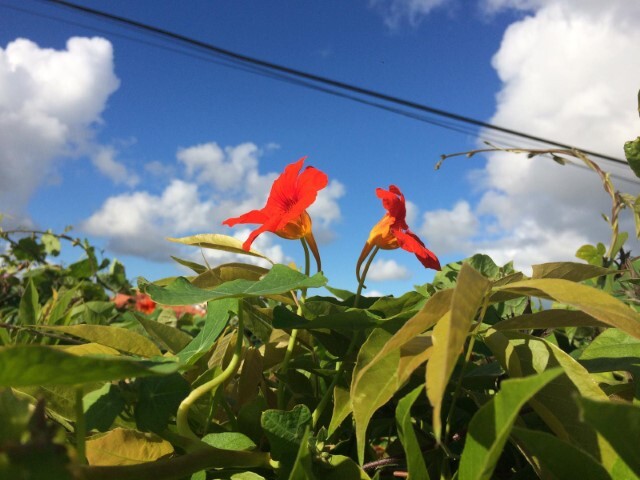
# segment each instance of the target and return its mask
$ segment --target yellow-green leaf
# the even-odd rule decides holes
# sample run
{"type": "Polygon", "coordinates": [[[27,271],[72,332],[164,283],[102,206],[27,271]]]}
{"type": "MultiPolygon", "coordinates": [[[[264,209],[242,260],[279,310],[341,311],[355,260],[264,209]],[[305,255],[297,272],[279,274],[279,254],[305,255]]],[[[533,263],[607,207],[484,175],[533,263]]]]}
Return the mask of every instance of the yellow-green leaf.
{"type": "Polygon", "coordinates": [[[442,430],[441,413],[443,397],[451,375],[465,343],[472,322],[490,286],[490,281],[467,264],[463,264],[452,298],[450,313],[446,314],[435,327],[432,335],[433,343],[433,352],[427,365],[426,378],[427,395],[433,407],[433,424],[435,437],[439,442],[442,430]]]}
{"type": "Polygon", "coordinates": [[[606,324],[620,329],[635,337],[640,339],[640,314],[634,311],[624,303],[605,292],[591,287],[566,280],[558,279],[534,279],[513,283],[496,289],[497,291],[546,298],[572,306],[606,324]]]}
{"type": "Polygon", "coordinates": [[[532,266],[532,278],[537,279],[548,278],[563,279],[575,282],[580,282],[592,278],[609,274],[615,272],[615,270],[611,270],[600,266],[575,262],[551,262],[532,266]]]}
{"type": "Polygon", "coordinates": [[[86,443],[86,456],[90,465],[114,466],[119,465],[131,465],[154,461],[171,454],[175,451],[170,443],[153,434],[122,428],[117,428],[101,436],[90,438],[86,443]]]}
{"type": "Polygon", "coordinates": [[[255,250],[246,251],[242,248],[243,242],[233,237],[220,234],[199,234],[191,236],[178,238],[167,238],[168,241],[188,245],[240,254],[253,256],[265,259],[271,263],[273,263],[270,259],[259,252],[255,250]]]}
{"type": "Polygon", "coordinates": [[[133,331],[119,327],[100,325],[95,325],[79,324],[81,325],[61,326],[46,326],[38,327],[44,329],[63,332],[86,340],[113,348],[120,351],[146,357],[161,355],[160,351],[153,341],[133,331]]]}

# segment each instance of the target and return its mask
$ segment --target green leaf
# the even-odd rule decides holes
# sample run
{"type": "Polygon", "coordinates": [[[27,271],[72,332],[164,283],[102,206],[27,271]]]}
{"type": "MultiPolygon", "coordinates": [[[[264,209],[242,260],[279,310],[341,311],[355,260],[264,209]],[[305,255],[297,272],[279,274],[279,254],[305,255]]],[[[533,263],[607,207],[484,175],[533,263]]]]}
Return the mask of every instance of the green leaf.
{"type": "Polygon", "coordinates": [[[0,386],[10,386],[14,387],[46,385],[76,385],[96,381],[109,381],[142,376],[169,374],[176,371],[180,365],[174,362],[159,362],[120,357],[104,358],[95,358],[70,354],[53,348],[39,345],[19,345],[0,348],[0,363],[3,367],[0,371],[0,386]]]}
{"type": "Polygon", "coordinates": [[[252,450],[256,448],[256,445],[250,438],[243,434],[238,432],[222,432],[218,433],[214,433],[208,434],[202,437],[201,441],[213,447],[224,450],[233,450],[237,451],[246,450],[252,450]]]}
{"type": "Polygon", "coordinates": [[[429,476],[421,449],[419,444],[413,427],[411,413],[411,408],[418,397],[424,390],[424,385],[420,385],[413,390],[398,402],[395,416],[398,429],[398,436],[404,448],[407,462],[407,467],[409,475],[414,478],[429,480],[429,476]]]}
{"type": "Polygon", "coordinates": [[[566,374],[555,379],[551,382],[530,401],[531,406],[542,419],[559,438],[574,443],[596,458],[600,458],[606,467],[612,459],[606,458],[607,452],[601,449],[595,430],[580,420],[574,398],[580,396],[600,400],[608,399],[606,395],[583,366],[559,348],[541,338],[512,332],[498,332],[490,330],[484,341],[511,377],[521,377],[543,372],[548,369],[561,366],[566,374]]]}
{"type": "Polygon", "coordinates": [[[125,404],[125,399],[117,386],[107,382],[102,388],[93,391],[87,394],[83,398],[83,406],[85,417],[86,427],[88,431],[95,429],[102,432],[107,431],[124,408],[125,404]]]}
{"type": "Polygon", "coordinates": [[[371,366],[371,361],[392,335],[381,329],[375,329],[366,340],[359,352],[352,378],[351,391],[351,402],[354,420],[359,463],[363,464],[366,438],[366,430],[370,420],[376,410],[386,403],[393,395],[398,387],[397,371],[400,358],[400,350],[394,350],[371,366]]]}
{"type": "Polygon", "coordinates": [[[187,279],[180,277],[166,287],[160,287],[153,284],[144,285],[145,291],[158,303],[166,305],[191,305],[222,298],[237,297],[264,296],[285,293],[295,289],[321,287],[326,284],[326,279],[320,272],[309,278],[305,275],[284,265],[276,264],[262,279],[255,281],[240,279],[224,283],[210,290],[201,289],[192,285],[187,279]]]}
{"type": "Polygon", "coordinates": [[[367,329],[383,325],[385,321],[366,310],[354,309],[348,309],[344,311],[318,317],[312,320],[308,320],[303,317],[298,315],[287,308],[279,305],[274,308],[273,313],[273,327],[281,329],[300,329],[309,330],[326,329],[351,331],[367,329]]]}
{"type": "Polygon", "coordinates": [[[562,373],[562,369],[553,369],[543,373],[522,378],[506,380],[502,382],[500,391],[488,402],[478,410],[470,422],[463,451],[460,461],[458,476],[459,480],[490,479],[496,464],[520,410],[525,403],[546,385],[562,373]]]}
{"type": "Polygon", "coordinates": [[[497,291],[514,293],[551,299],[574,307],[606,324],[620,329],[635,337],[640,339],[640,314],[634,311],[623,302],[600,290],[584,285],[561,279],[534,279],[514,283],[501,287],[496,288],[497,291]]]}
{"type": "Polygon", "coordinates": [[[640,178],[640,137],[638,137],[632,141],[625,142],[624,147],[625,156],[628,163],[631,169],[636,176],[640,178]]]}
{"type": "Polygon", "coordinates": [[[153,338],[168,349],[172,353],[176,353],[184,349],[193,339],[190,335],[177,328],[167,325],[156,320],[152,320],[140,314],[135,314],[131,312],[127,312],[124,316],[125,320],[133,318],[140,323],[147,333],[153,338]]]}
{"type": "Polygon", "coordinates": [[[207,271],[207,267],[191,261],[179,258],[180,257],[171,256],[172,259],[178,263],[189,268],[198,274],[205,273],[203,272],[207,271]]]}
{"type": "Polygon", "coordinates": [[[222,332],[223,332],[228,322],[230,313],[234,313],[238,311],[238,300],[233,298],[229,298],[216,301],[212,301],[207,304],[207,314],[205,318],[205,324],[196,337],[182,350],[177,355],[181,363],[185,365],[192,365],[200,358],[209,351],[222,332]]]}
{"type": "Polygon", "coordinates": [[[46,233],[41,236],[41,241],[47,255],[51,255],[56,256],[60,253],[61,249],[61,245],[60,241],[58,237],[50,233],[46,233]]]}
{"type": "Polygon", "coordinates": [[[530,430],[513,426],[512,435],[524,446],[526,451],[535,457],[546,474],[552,474],[554,478],[562,479],[569,478],[601,480],[607,480],[611,479],[605,468],[592,457],[572,444],[546,432],[530,430]]]}
{"type": "Polygon", "coordinates": [[[40,311],[38,292],[32,280],[29,279],[19,304],[18,315],[19,322],[23,325],[34,325],[38,323],[40,311]]]}
{"type": "Polygon", "coordinates": [[[337,385],[334,389],[333,394],[333,411],[331,421],[328,430],[328,434],[330,437],[352,411],[350,393],[349,389],[337,385]]]}
{"type": "Polygon", "coordinates": [[[606,324],[579,310],[572,310],[552,309],[540,311],[532,314],[527,314],[512,318],[497,323],[492,327],[496,330],[544,329],[566,327],[590,326],[601,327],[606,327],[606,324]]]}
{"type": "Polygon", "coordinates": [[[60,294],[56,294],[46,319],[44,322],[50,325],[54,325],[60,322],[65,324],[64,320],[68,312],[71,303],[78,293],[78,287],[74,287],[71,289],[67,290],[60,294]]]}
{"type": "Polygon", "coordinates": [[[583,365],[591,372],[629,371],[635,375],[640,372],[640,340],[625,333],[617,329],[611,328],[604,331],[589,344],[580,354],[579,361],[583,365]]]}
{"type": "Polygon", "coordinates": [[[288,478],[290,480],[315,480],[316,477],[313,472],[313,467],[312,460],[308,443],[311,436],[310,428],[308,426],[301,437],[298,450],[288,478]]]}
{"type": "Polygon", "coordinates": [[[574,262],[555,262],[535,265],[532,266],[532,279],[552,278],[568,280],[575,282],[579,282],[596,277],[605,275],[616,272],[616,270],[607,269],[599,266],[574,262]]]}
{"type": "Polygon", "coordinates": [[[458,277],[457,283],[452,297],[450,314],[445,315],[435,327],[433,331],[433,342],[434,346],[431,358],[427,365],[426,380],[427,395],[433,407],[433,426],[436,439],[440,440],[442,428],[441,413],[443,397],[451,375],[465,343],[472,322],[490,286],[490,282],[479,273],[467,264],[463,264],[458,277]]]}
{"type": "Polygon", "coordinates": [[[267,480],[262,476],[250,471],[246,472],[239,473],[233,474],[231,475],[230,480],[267,480]]]}
{"type": "MultiPolygon", "coordinates": [[[[267,410],[262,413],[261,420],[262,427],[271,447],[271,455],[273,459],[280,461],[291,461],[293,455],[297,454],[301,446],[305,432],[311,424],[311,414],[308,408],[304,405],[296,405],[291,411],[275,410],[267,410]]],[[[306,445],[303,446],[308,449],[306,445]]]]}
{"type": "Polygon", "coordinates": [[[600,252],[595,246],[586,244],[580,247],[576,252],[575,256],[587,262],[592,265],[597,266],[602,266],[603,262],[603,257],[606,251],[600,252]]]}
{"type": "Polygon", "coordinates": [[[135,385],[138,391],[138,400],[134,409],[135,420],[138,428],[144,431],[162,432],[166,427],[171,416],[175,414],[182,400],[187,397],[191,390],[189,383],[177,372],[163,377],[149,377],[137,379],[135,385]]]}
{"type": "Polygon", "coordinates": [[[119,465],[131,465],[153,461],[172,454],[174,450],[170,443],[152,434],[144,433],[129,429],[117,428],[101,436],[89,438],[86,443],[86,455],[90,465],[114,466],[119,465]]]}
{"type": "Polygon", "coordinates": [[[628,466],[636,476],[640,476],[640,457],[636,446],[640,443],[640,409],[637,405],[617,403],[606,401],[595,401],[581,397],[580,403],[584,420],[595,428],[609,443],[620,457],[628,466]]]}
{"type": "Polygon", "coordinates": [[[224,251],[237,254],[255,256],[266,260],[273,263],[269,258],[260,253],[255,250],[246,251],[242,248],[243,242],[233,237],[219,234],[199,234],[180,238],[167,238],[168,241],[205,248],[224,251]]]}
{"type": "Polygon", "coordinates": [[[113,348],[120,351],[146,357],[160,356],[161,353],[157,346],[149,339],[133,331],[123,328],[112,326],[79,324],[81,325],[59,326],[43,326],[39,328],[67,333],[76,337],[113,348]]]}
{"type": "Polygon", "coordinates": [[[200,288],[209,289],[226,282],[238,279],[243,279],[252,281],[256,281],[269,272],[269,270],[263,267],[240,263],[228,263],[212,269],[207,269],[191,281],[193,285],[200,288]]]}

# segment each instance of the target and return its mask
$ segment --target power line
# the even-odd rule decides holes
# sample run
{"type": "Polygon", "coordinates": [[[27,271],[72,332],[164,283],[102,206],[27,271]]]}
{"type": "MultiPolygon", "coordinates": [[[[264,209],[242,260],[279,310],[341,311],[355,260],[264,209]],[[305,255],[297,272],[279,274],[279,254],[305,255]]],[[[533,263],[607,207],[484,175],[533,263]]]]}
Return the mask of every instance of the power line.
{"type": "MultiPolygon", "coordinates": [[[[410,112],[398,112],[392,108],[376,104],[329,89],[318,88],[313,82],[382,101],[456,121],[542,143],[566,149],[573,149],[574,147],[557,141],[496,125],[452,112],[343,82],[326,77],[313,74],[225,49],[193,38],[117,15],[87,7],[63,0],[40,0],[45,2],[57,5],[150,33],[208,51],[227,59],[233,61],[264,69],[274,74],[276,78],[289,81],[296,79],[304,81],[300,85],[347,98],[408,116],[413,116],[410,112]]],[[[584,149],[579,149],[583,153],[616,163],[627,165],[624,160],[604,154],[584,149]]]]}

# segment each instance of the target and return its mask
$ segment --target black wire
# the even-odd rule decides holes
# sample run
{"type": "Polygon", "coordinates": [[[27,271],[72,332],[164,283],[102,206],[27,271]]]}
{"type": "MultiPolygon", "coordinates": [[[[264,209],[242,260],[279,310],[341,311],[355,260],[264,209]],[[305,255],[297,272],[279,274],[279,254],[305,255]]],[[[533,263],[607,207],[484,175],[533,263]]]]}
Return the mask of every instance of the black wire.
{"type": "MultiPolygon", "coordinates": [[[[229,50],[173,32],[120,16],[87,7],[63,0],[39,0],[67,8],[141,30],[206,50],[230,60],[262,68],[288,76],[322,84],[361,95],[457,121],[527,139],[565,149],[577,148],[563,143],[485,122],[469,117],[379,92],[281,65],[252,57],[229,50]]],[[[586,154],[613,162],[626,165],[624,160],[600,153],[584,149],[577,149],[586,154]]],[[[337,92],[312,86],[308,82],[301,85],[336,95],[345,96],[337,92]]],[[[395,111],[390,108],[374,105],[388,110],[395,111]]],[[[408,111],[402,115],[409,116],[408,111]]],[[[362,104],[368,101],[359,100],[362,104]]]]}

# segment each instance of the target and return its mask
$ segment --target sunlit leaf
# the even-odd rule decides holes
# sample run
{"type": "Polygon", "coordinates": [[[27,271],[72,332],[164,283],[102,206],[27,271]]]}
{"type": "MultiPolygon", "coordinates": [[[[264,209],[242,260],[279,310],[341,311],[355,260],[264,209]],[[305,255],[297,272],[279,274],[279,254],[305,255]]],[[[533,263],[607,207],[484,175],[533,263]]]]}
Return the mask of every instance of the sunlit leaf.
{"type": "Polygon", "coordinates": [[[177,243],[211,249],[224,251],[237,254],[254,256],[257,257],[262,258],[272,263],[270,259],[255,250],[245,251],[242,247],[243,242],[233,237],[220,234],[198,234],[196,235],[179,238],[167,238],[167,240],[177,243]]]}
{"type": "Polygon", "coordinates": [[[44,329],[62,332],[93,342],[113,348],[117,350],[145,357],[151,357],[161,355],[161,353],[157,346],[149,339],[133,331],[119,327],[100,325],[91,325],[79,324],[81,325],[59,326],[53,326],[39,327],[44,329]]]}
{"type": "Polygon", "coordinates": [[[23,325],[33,325],[37,323],[39,319],[40,309],[38,292],[32,280],[30,278],[19,303],[18,316],[19,322],[23,325]]]}
{"type": "Polygon", "coordinates": [[[350,393],[349,389],[339,386],[335,386],[333,393],[333,412],[330,424],[328,428],[328,434],[332,435],[352,411],[350,393]]]}
{"type": "Polygon", "coordinates": [[[572,444],[546,432],[530,430],[514,426],[511,434],[523,445],[529,454],[534,456],[544,471],[558,479],[577,478],[600,480],[611,480],[605,468],[592,457],[572,444]]]}
{"type": "Polygon", "coordinates": [[[125,404],[125,400],[121,392],[117,386],[110,383],[107,383],[101,388],[87,394],[83,398],[83,406],[87,431],[88,430],[96,429],[102,432],[107,431],[124,408],[125,404]]]}
{"type": "Polygon", "coordinates": [[[634,373],[634,376],[640,373],[640,340],[625,333],[617,329],[611,328],[606,330],[596,337],[582,352],[579,357],[579,361],[583,365],[591,372],[627,371],[634,373]]]}
{"type": "Polygon", "coordinates": [[[411,408],[418,397],[424,390],[424,385],[420,385],[400,400],[397,405],[395,416],[398,429],[398,436],[404,448],[407,462],[408,474],[414,478],[429,480],[429,477],[421,449],[416,436],[412,422],[411,408]]]}
{"type": "Polygon", "coordinates": [[[575,282],[580,282],[592,278],[609,274],[617,271],[595,265],[573,262],[553,262],[544,264],[532,265],[532,278],[535,279],[549,278],[562,279],[575,282]]]}
{"type": "Polygon", "coordinates": [[[208,434],[202,437],[201,441],[213,447],[224,450],[252,450],[256,448],[256,445],[250,438],[243,434],[238,432],[220,432],[218,433],[214,433],[208,434]]]}
{"type": "MultiPolygon", "coordinates": [[[[599,400],[606,400],[607,396],[598,385],[595,379],[578,362],[556,346],[541,338],[510,332],[501,332],[491,331],[485,338],[486,343],[510,377],[520,377],[533,375],[555,367],[561,367],[566,374],[556,378],[547,385],[530,400],[530,405],[555,434],[561,439],[572,442],[596,458],[608,453],[601,448],[597,434],[594,429],[580,420],[575,400],[576,395],[599,400]]],[[[607,466],[611,459],[602,457],[602,462],[607,466]]]]}
{"type": "Polygon", "coordinates": [[[152,434],[139,432],[134,430],[117,428],[101,436],[89,438],[86,443],[86,456],[90,465],[112,466],[117,465],[131,465],[153,461],[172,454],[174,450],[170,443],[152,434]]]}
{"type": "Polygon", "coordinates": [[[350,458],[342,455],[331,455],[328,460],[328,465],[323,464],[317,467],[317,477],[323,480],[370,480],[370,478],[361,467],[350,458]]]}
{"type": "MultiPolygon", "coordinates": [[[[287,480],[314,480],[317,478],[313,472],[313,465],[310,450],[308,445],[311,434],[310,428],[307,427],[300,440],[298,449],[287,480]]],[[[290,458],[287,464],[292,460],[290,458]]],[[[288,464],[285,468],[289,467],[288,464]]]]}
{"type": "Polygon", "coordinates": [[[20,345],[0,348],[0,386],[5,386],[72,385],[98,381],[108,381],[134,377],[171,373],[176,371],[180,365],[174,362],[158,362],[120,357],[104,358],[94,358],[87,356],[77,356],[45,346],[35,345],[20,345]]]}
{"type": "Polygon", "coordinates": [[[506,380],[502,382],[500,391],[477,411],[469,424],[464,449],[462,453],[458,474],[459,480],[488,480],[492,477],[493,471],[511,430],[520,410],[525,403],[542,388],[562,373],[561,369],[553,369],[542,373],[522,378],[506,380]]]}
{"type": "Polygon", "coordinates": [[[182,350],[176,355],[184,365],[191,365],[208,352],[225,328],[228,322],[229,314],[238,310],[238,300],[234,298],[228,298],[216,301],[212,301],[207,304],[207,313],[205,319],[205,324],[196,337],[182,350]]]}
{"type": "Polygon", "coordinates": [[[305,275],[284,265],[276,264],[262,279],[255,281],[240,279],[224,283],[215,288],[206,290],[193,286],[187,279],[180,277],[166,287],[162,287],[152,284],[143,285],[145,290],[157,303],[167,305],[189,305],[203,303],[212,300],[233,297],[262,296],[285,293],[295,289],[321,287],[326,283],[326,279],[320,272],[309,278],[305,275]]]}
{"type": "Polygon", "coordinates": [[[535,279],[513,283],[506,286],[497,288],[498,291],[515,293],[551,299],[574,307],[604,323],[622,330],[637,338],[640,338],[640,314],[634,311],[623,302],[600,290],[584,285],[561,279],[535,279]]]}
{"type": "Polygon", "coordinates": [[[488,290],[490,283],[487,279],[467,264],[463,264],[459,274],[457,283],[452,297],[450,314],[446,314],[433,329],[433,352],[427,365],[426,380],[427,395],[433,407],[433,425],[435,437],[439,441],[442,429],[441,413],[443,397],[451,375],[465,343],[472,322],[488,290]]]}
{"type": "Polygon", "coordinates": [[[387,402],[398,388],[397,372],[400,355],[399,350],[394,350],[373,365],[369,365],[376,354],[390,337],[389,333],[381,329],[375,329],[367,339],[359,351],[353,375],[351,387],[351,401],[355,426],[359,463],[363,463],[366,438],[366,430],[370,420],[376,410],[387,402]]]}
{"type": "Polygon", "coordinates": [[[239,263],[228,263],[212,269],[208,269],[201,273],[191,281],[194,286],[207,289],[214,287],[226,282],[238,279],[242,279],[256,281],[269,272],[266,268],[254,265],[239,263]]]}
{"type": "Polygon", "coordinates": [[[349,309],[336,313],[320,316],[311,320],[308,320],[301,316],[282,306],[275,306],[273,313],[273,327],[281,329],[301,329],[308,330],[321,329],[344,330],[352,331],[355,330],[361,330],[383,325],[385,320],[378,317],[366,310],[354,309],[349,309]]]}

